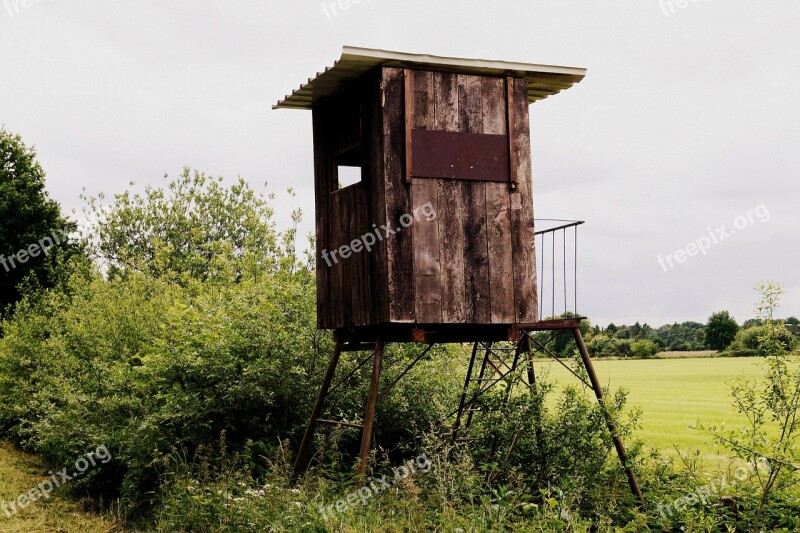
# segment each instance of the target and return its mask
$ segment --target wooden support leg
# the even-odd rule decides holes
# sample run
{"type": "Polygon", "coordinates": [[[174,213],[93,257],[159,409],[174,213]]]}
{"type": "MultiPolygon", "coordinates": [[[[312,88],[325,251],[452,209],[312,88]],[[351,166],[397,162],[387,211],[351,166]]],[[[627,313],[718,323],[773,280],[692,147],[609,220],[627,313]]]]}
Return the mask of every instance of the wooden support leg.
{"type": "Polygon", "coordinates": [[[294,483],[301,470],[307,453],[313,437],[317,422],[321,414],[327,394],[339,360],[342,349],[342,342],[337,340],[336,346],[333,354],[330,360],[306,429],[302,442],[298,451],[291,479],[294,483]]]}
{"type": "Polygon", "coordinates": [[[634,495],[640,502],[643,510],[647,510],[646,503],[642,494],[633,468],[628,463],[627,454],[621,438],[618,433],[617,425],[611,416],[605,404],[603,390],[600,382],[594,369],[592,361],[587,349],[579,327],[572,328],[573,335],[577,343],[584,366],[585,366],[592,386],[605,415],[608,428],[610,432],[618,455],[623,467],[626,471],[627,476],[630,487],[634,495]]]}
{"type": "Polygon", "coordinates": [[[377,402],[380,377],[384,346],[381,338],[376,339],[371,378],[370,389],[365,412],[360,453],[357,469],[358,484],[363,483],[365,473],[367,468],[371,443],[373,425],[377,402]]]}

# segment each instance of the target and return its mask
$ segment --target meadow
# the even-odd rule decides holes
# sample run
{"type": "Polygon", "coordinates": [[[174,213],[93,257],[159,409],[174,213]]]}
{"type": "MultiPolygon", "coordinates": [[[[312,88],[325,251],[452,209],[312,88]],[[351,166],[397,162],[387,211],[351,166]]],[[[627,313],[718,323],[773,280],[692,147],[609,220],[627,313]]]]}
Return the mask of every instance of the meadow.
{"type": "MultiPolygon", "coordinates": [[[[729,427],[742,426],[745,421],[743,416],[735,412],[730,391],[730,383],[738,378],[756,381],[763,379],[761,367],[764,358],[676,358],[621,360],[594,360],[595,366],[605,390],[623,388],[629,392],[628,406],[642,408],[641,427],[636,433],[648,446],[656,448],[667,454],[676,454],[676,448],[683,452],[699,450],[704,464],[710,468],[728,460],[728,452],[718,447],[710,435],[693,428],[699,422],[707,426],[724,422],[729,427]]],[[[562,366],[553,361],[537,362],[537,371],[562,385],[579,383],[562,366]]]]}

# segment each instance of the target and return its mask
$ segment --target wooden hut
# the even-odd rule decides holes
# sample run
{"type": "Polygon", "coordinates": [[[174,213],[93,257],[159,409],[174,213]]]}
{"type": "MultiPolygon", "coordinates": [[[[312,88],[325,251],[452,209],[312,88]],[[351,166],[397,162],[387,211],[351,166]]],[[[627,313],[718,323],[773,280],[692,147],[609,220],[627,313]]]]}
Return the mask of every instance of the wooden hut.
{"type": "Polygon", "coordinates": [[[528,104],[565,90],[584,77],[585,69],[493,61],[458,59],[345,47],[340,60],[278,103],[275,108],[311,109],[313,114],[316,213],[318,326],[324,329],[377,328],[390,338],[420,337],[433,332],[454,340],[463,332],[507,339],[511,327],[537,321],[531,157],[528,104]]]}
{"type": "MultiPolygon", "coordinates": [[[[530,336],[532,331],[571,331],[600,405],[605,410],[604,394],[580,331],[581,316],[542,321],[538,315],[530,137],[528,105],[572,86],[585,76],[585,69],[505,62],[449,58],[346,47],[340,60],[281,101],[275,108],[312,109],[315,171],[318,321],[320,328],[336,330],[336,347],[330,360],[295,461],[293,478],[302,470],[317,424],[335,425],[363,430],[357,472],[362,483],[366,472],[377,403],[438,342],[474,342],[452,435],[457,442],[468,428],[477,409],[474,401],[491,387],[527,365],[530,390],[536,391],[531,349],[552,355],[545,344],[530,336]],[[342,352],[372,351],[345,379],[372,358],[370,385],[362,424],[323,418],[325,403],[342,352]],[[428,346],[401,374],[379,392],[384,344],[399,341],[428,342],[428,346]],[[503,353],[493,343],[503,340],[517,341],[503,353]],[[477,379],[478,351],[485,351],[477,379]]],[[[632,491],[646,510],[646,505],[612,415],[605,412],[609,430],[632,491]]],[[[577,221],[538,233],[576,229],[583,222],[577,221]]]]}

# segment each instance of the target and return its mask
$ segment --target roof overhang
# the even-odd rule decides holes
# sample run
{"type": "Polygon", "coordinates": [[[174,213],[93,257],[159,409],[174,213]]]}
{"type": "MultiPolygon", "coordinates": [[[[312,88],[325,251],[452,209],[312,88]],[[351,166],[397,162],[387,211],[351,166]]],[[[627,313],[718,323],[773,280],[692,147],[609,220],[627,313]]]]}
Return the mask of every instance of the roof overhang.
{"type": "Polygon", "coordinates": [[[339,60],[276,104],[273,109],[287,108],[292,109],[311,109],[314,104],[336,93],[347,86],[367,72],[379,66],[389,67],[452,72],[461,74],[505,77],[503,76],[525,77],[528,82],[528,99],[530,103],[546,98],[572,86],[582,80],[586,73],[586,69],[491,60],[467,59],[405,53],[345,46],[339,60]]]}

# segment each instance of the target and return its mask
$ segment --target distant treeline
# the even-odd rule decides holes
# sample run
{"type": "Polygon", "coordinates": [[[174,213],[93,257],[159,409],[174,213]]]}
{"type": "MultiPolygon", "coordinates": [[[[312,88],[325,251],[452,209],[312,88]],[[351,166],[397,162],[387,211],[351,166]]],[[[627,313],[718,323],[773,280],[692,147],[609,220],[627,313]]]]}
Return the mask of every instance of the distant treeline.
{"type": "MultiPolygon", "coordinates": [[[[800,341],[800,320],[795,317],[774,321],[774,326],[767,327],[761,319],[749,319],[739,326],[726,311],[722,311],[711,316],[706,324],[693,321],[663,325],[655,328],[647,324],[619,325],[612,323],[603,327],[586,322],[582,328],[590,352],[593,357],[651,357],[660,352],[716,350],[731,356],[756,356],[765,354],[764,343],[777,343],[787,350],[793,349],[800,341]]],[[[555,339],[551,346],[555,354],[564,357],[574,356],[575,347],[569,336],[564,335],[555,339]]]]}

